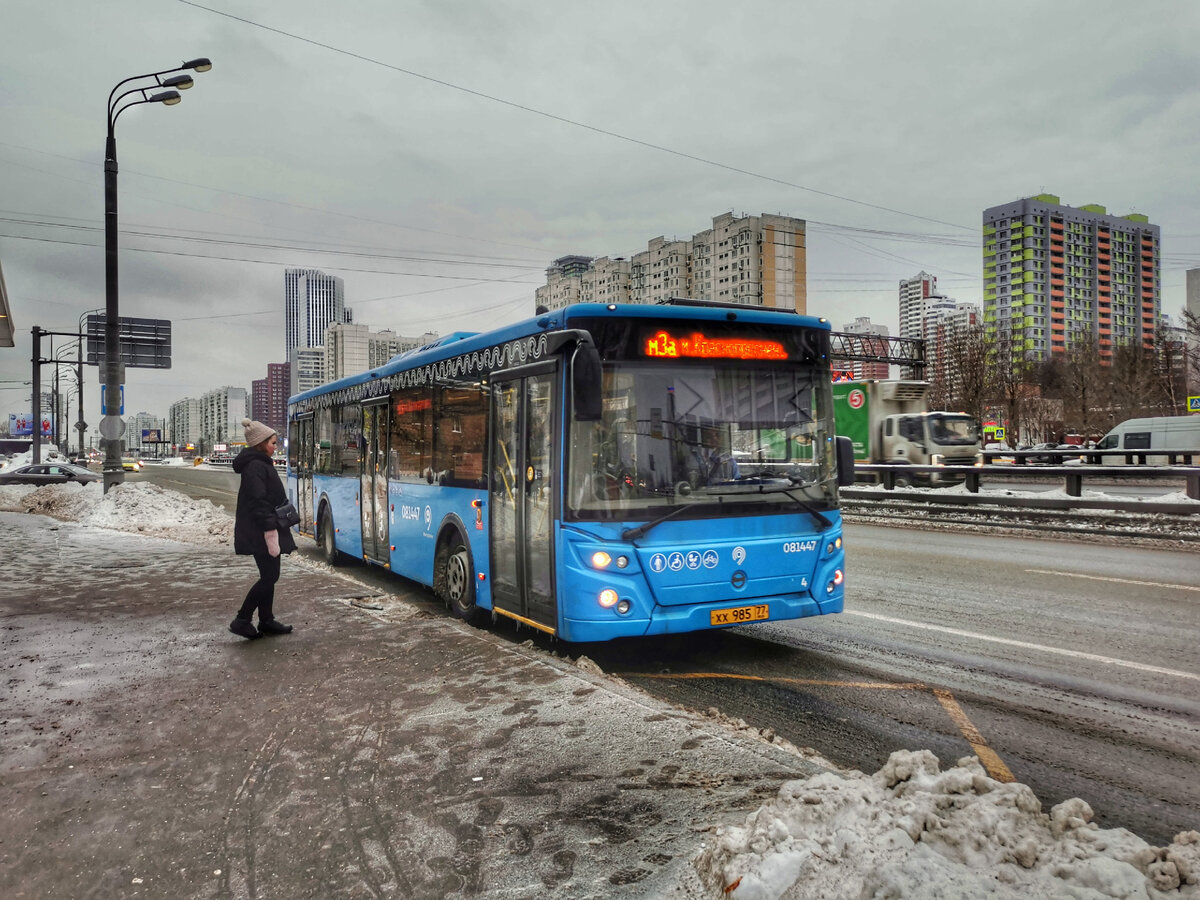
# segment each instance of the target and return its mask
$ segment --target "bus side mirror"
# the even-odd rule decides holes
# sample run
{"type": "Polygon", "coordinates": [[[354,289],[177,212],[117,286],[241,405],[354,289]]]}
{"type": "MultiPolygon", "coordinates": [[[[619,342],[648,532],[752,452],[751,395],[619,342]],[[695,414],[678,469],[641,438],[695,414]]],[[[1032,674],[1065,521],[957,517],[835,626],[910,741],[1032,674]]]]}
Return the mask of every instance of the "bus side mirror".
{"type": "Polygon", "coordinates": [[[601,360],[598,352],[593,344],[580,342],[572,358],[572,389],[575,420],[583,421],[596,421],[601,419],[602,409],[601,360]]]}
{"type": "Polygon", "coordinates": [[[843,436],[836,436],[836,443],[837,483],[839,487],[850,486],[855,483],[855,465],[853,444],[850,438],[843,436]]]}

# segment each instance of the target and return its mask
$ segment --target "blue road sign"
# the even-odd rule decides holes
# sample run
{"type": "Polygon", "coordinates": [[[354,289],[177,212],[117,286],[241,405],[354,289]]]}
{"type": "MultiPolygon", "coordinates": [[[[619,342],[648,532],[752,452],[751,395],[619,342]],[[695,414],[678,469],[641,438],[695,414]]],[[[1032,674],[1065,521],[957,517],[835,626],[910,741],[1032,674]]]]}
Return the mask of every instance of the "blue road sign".
{"type": "MultiPolygon", "coordinates": [[[[106,395],[107,389],[107,385],[101,383],[101,414],[106,416],[110,414],[107,408],[106,395]]],[[[124,385],[120,385],[120,406],[119,411],[114,411],[112,415],[124,415],[124,385]]]]}

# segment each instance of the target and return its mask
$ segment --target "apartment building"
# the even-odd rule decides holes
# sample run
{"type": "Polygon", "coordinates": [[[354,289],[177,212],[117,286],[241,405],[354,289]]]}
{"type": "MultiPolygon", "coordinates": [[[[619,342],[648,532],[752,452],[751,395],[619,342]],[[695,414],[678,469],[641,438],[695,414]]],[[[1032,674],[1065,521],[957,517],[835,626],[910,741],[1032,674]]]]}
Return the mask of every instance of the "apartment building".
{"type": "Polygon", "coordinates": [[[397,354],[423,345],[437,339],[437,333],[426,333],[418,337],[406,337],[389,330],[373,332],[364,324],[334,324],[328,325],[323,337],[324,349],[323,378],[325,383],[381,366],[397,354]]]}
{"type": "Polygon", "coordinates": [[[185,398],[170,404],[167,420],[167,430],[169,438],[179,452],[189,449],[194,449],[199,442],[201,434],[200,411],[200,401],[194,398],[185,398]]]}
{"type": "Polygon", "coordinates": [[[936,297],[927,302],[921,336],[924,340],[926,361],[925,378],[943,385],[950,396],[957,395],[963,380],[961,369],[962,359],[960,343],[968,338],[981,322],[982,314],[981,308],[976,304],[960,302],[948,297],[936,297]]]}
{"type": "Polygon", "coordinates": [[[126,418],[126,431],[124,439],[125,448],[139,455],[158,454],[161,449],[160,445],[166,438],[163,418],[144,412],[140,412],[132,416],[126,418]]]}
{"type": "Polygon", "coordinates": [[[320,386],[328,381],[325,372],[325,350],[323,346],[299,347],[291,351],[289,365],[290,394],[294,395],[320,386]]]}
{"type": "MultiPolygon", "coordinates": [[[[889,331],[886,325],[872,323],[870,317],[857,317],[854,321],[843,326],[842,333],[861,336],[861,341],[854,341],[855,349],[867,353],[886,354],[888,350],[887,341],[873,342],[870,338],[888,338],[889,331]]],[[[833,360],[834,364],[841,374],[842,379],[850,378],[854,380],[875,379],[887,379],[889,375],[889,363],[880,361],[844,360],[833,360]]]]}
{"type": "Polygon", "coordinates": [[[924,337],[924,321],[927,302],[932,298],[938,298],[936,276],[922,271],[916,275],[899,281],[899,334],[900,338],[917,339],[924,337]]]}
{"type": "Polygon", "coordinates": [[[780,215],[738,216],[728,212],[712,219],[712,227],[694,234],[690,240],[666,239],[663,235],[649,240],[646,249],[626,258],[562,257],[547,269],[547,282],[535,291],[535,304],[552,310],[576,302],[622,302],[651,304],[679,296],[806,312],[806,221],[780,215]]]}
{"type": "Polygon", "coordinates": [[[1037,361],[1064,352],[1077,343],[1096,345],[1102,360],[1111,360],[1114,348],[1123,344],[1151,346],[1161,312],[1160,229],[1141,214],[1111,215],[1102,205],[1065,206],[1056,195],[1043,194],[986,209],[983,214],[984,328],[991,341],[1007,341],[1014,356],[1037,361]]]}
{"type": "Polygon", "coordinates": [[[285,434],[287,406],[290,384],[290,365],[286,363],[269,363],[267,367],[267,377],[253,381],[251,385],[250,417],[265,424],[281,435],[285,434]]]}
{"type": "Polygon", "coordinates": [[[580,295],[589,297],[592,302],[605,303],[629,302],[631,294],[632,272],[632,261],[622,257],[611,258],[601,257],[591,261],[590,266],[580,276],[580,295]]]}
{"type": "Polygon", "coordinates": [[[205,393],[199,398],[200,442],[206,452],[211,452],[217,444],[228,445],[234,443],[244,444],[244,433],[241,422],[249,413],[249,396],[245,388],[226,386],[205,393]]]}

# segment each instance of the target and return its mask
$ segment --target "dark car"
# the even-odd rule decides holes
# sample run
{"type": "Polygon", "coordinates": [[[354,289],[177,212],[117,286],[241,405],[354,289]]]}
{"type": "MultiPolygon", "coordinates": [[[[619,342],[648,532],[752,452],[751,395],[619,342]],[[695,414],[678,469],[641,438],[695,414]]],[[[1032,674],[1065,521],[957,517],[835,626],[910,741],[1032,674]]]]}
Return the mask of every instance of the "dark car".
{"type": "MultiPolygon", "coordinates": [[[[1058,464],[1061,459],[1060,455],[1056,453],[1042,455],[1031,455],[1025,458],[1027,463],[1040,464],[1058,464]]],[[[1058,450],[1059,444],[1048,442],[1033,444],[1029,449],[1030,451],[1049,450],[1058,450]]]]}
{"type": "Polygon", "coordinates": [[[0,472],[0,484],[18,484],[37,485],[71,483],[87,483],[101,480],[101,476],[78,466],[62,463],[43,463],[21,466],[8,471],[0,472]]]}

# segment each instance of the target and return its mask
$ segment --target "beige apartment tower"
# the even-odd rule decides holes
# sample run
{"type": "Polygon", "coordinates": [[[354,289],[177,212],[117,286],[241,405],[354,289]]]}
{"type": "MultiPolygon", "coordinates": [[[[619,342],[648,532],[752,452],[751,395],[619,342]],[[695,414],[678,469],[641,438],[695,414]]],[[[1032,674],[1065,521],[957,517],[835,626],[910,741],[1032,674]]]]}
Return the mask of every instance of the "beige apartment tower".
{"type": "Polygon", "coordinates": [[[712,227],[693,235],[689,240],[667,240],[663,235],[649,240],[646,249],[626,258],[563,256],[547,269],[547,283],[536,290],[536,304],[551,310],[576,302],[655,304],[673,297],[688,297],[806,313],[806,221],[779,215],[738,216],[728,212],[712,219],[712,227]]]}

